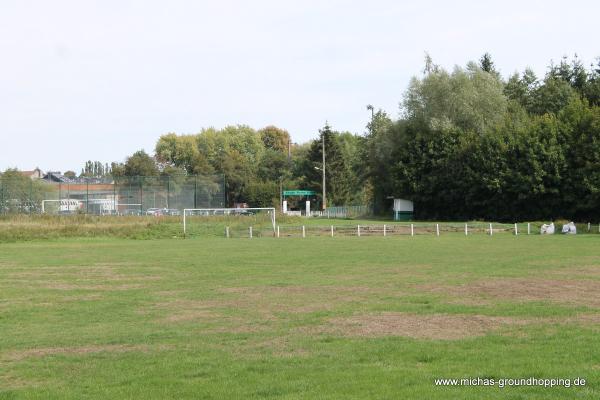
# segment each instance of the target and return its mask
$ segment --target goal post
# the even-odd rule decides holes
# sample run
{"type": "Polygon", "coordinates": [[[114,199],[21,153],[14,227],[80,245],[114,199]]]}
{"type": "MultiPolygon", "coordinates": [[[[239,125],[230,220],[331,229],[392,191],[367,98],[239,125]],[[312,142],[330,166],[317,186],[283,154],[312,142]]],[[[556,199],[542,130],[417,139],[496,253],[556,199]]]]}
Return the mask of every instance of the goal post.
{"type": "Polygon", "coordinates": [[[276,210],[272,207],[259,207],[257,208],[196,208],[183,210],[183,233],[185,238],[190,232],[190,221],[201,220],[205,223],[212,224],[225,232],[225,229],[229,227],[228,222],[237,225],[244,223],[249,227],[254,223],[266,223],[274,234],[276,230],[276,210]],[[260,217],[264,221],[259,221],[260,217]]]}

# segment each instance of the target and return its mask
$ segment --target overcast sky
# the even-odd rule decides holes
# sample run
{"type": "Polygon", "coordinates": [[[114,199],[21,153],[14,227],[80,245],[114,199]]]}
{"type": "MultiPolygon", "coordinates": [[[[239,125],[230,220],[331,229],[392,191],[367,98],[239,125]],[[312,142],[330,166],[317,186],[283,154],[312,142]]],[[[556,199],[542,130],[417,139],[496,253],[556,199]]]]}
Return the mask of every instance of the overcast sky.
{"type": "Polygon", "coordinates": [[[426,50],[436,63],[448,68],[474,60],[489,51],[503,76],[529,66],[542,76],[550,60],[577,53],[588,66],[600,53],[598,42],[599,2],[589,1],[455,1],[220,1],[146,0],[50,1],[0,0],[0,168],[62,170],[72,169],[79,172],[85,160],[120,161],[140,148],[152,153],[157,137],[167,132],[196,133],[203,127],[246,124],[258,129],[272,123],[288,130],[296,143],[313,139],[326,120],[336,129],[362,134],[370,115],[364,107],[370,103],[397,118],[402,95],[411,76],[420,75],[426,50]]]}

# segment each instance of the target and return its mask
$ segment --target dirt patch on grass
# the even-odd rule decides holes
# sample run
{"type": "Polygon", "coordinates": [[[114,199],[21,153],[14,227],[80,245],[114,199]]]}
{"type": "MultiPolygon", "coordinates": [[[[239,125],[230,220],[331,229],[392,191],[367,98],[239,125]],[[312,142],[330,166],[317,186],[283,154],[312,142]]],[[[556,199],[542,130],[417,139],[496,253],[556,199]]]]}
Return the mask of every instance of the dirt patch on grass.
{"type": "Polygon", "coordinates": [[[504,278],[500,279],[481,280],[461,285],[423,285],[415,286],[419,289],[451,296],[451,302],[467,302],[464,304],[488,304],[497,299],[524,301],[547,301],[577,305],[581,306],[600,307],[600,280],[563,279],[513,278],[504,278]]]}
{"type": "Polygon", "coordinates": [[[61,282],[48,282],[41,287],[48,289],[60,290],[69,291],[79,290],[102,291],[119,291],[135,289],[141,289],[147,286],[140,284],[120,284],[114,285],[92,284],[67,283],[61,282]]]}
{"type": "Polygon", "coordinates": [[[284,358],[292,358],[307,357],[311,355],[310,351],[292,343],[287,337],[278,336],[273,338],[263,339],[249,344],[248,348],[254,352],[267,352],[275,357],[284,358]]]}
{"type": "Polygon", "coordinates": [[[331,286],[269,286],[247,287],[236,287],[219,289],[221,293],[236,294],[235,298],[230,300],[229,304],[237,307],[248,308],[270,314],[282,312],[293,313],[309,313],[321,311],[329,311],[344,304],[367,301],[373,302],[380,296],[401,296],[402,292],[392,289],[375,288],[364,286],[331,286]]]}
{"type": "Polygon", "coordinates": [[[14,263],[4,262],[0,261],[0,268],[12,268],[16,266],[16,264],[14,263]]]}
{"type": "Polygon", "coordinates": [[[182,299],[171,299],[153,304],[138,311],[140,314],[167,313],[167,318],[161,316],[160,320],[166,322],[174,322],[191,321],[196,319],[219,318],[229,318],[234,325],[230,331],[237,332],[253,331],[257,328],[254,323],[251,327],[247,327],[247,321],[274,321],[289,314],[300,314],[332,310],[345,304],[368,301],[372,303],[377,300],[377,296],[383,296],[398,295],[398,291],[387,292],[380,289],[360,286],[343,287],[333,286],[314,287],[310,286],[259,286],[255,287],[238,287],[222,288],[218,290],[219,295],[215,298],[202,300],[182,299]]]}
{"type": "Polygon", "coordinates": [[[36,348],[21,350],[15,350],[2,354],[1,359],[8,361],[20,361],[29,358],[42,357],[54,355],[83,355],[93,353],[106,352],[113,353],[136,352],[145,352],[149,351],[150,347],[146,345],[92,345],[76,347],[60,347],[36,348]]]}
{"type": "Polygon", "coordinates": [[[561,319],[555,319],[557,323],[575,323],[585,325],[596,325],[600,324],[600,314],[579,314],[574,317],[569,317],[561,319]]]}
{"type": "Polygon", "coordinates": [[[592,278],[600,278],[600,264],[598,265],[584,265],[575,267],[565,268],[557,270],[549,271],[549,273],[553,275],[564,276],[579,278],[583,278],[587,277],[592,278]]]}
{"type": "Polygon", "coordinates": [[[204,319],[211,319],[219,316],[219,314],[214,310],[220,303],[209,301],[201,301],[176,299],[171,301],[157,303],[150,307],[139,310],[139,314],[149,314],[153,313],[168,314],[160,318],[159,321],[171,323],[185,322],[204,319]]]}
{"type": "Polygon", "coordinates": [[[9,274],[9,278],[18,281],[22,281],[39,283],[50,280],[55,280],[85,282],[93,283],[98,282],[124,282],[147,281],[156,281],[162,279],[162,277],[155,275],[136,273],[124,273],[121,271],[126,265],[114,264],[106,264],[100,265],[96,264],[91,266],[72,266],[50,267],[39,267],[24,271],[16,272],[9,274]]]}
{"type": "Polygon", "coordinates": [[[385,313],[377,315],[359,315],[350,317],[329,319],[328,325],[317,328],[322,333],[329,333],[344,336],[369,337],[399,336],[422,339],[454,340],[485,335],[489,332],[513,325],[523,325],[531,322],[531,320],[507,317],[495,317],[479,315],[447,315],[443,314],[423,315],[404,313],[385,313]]]}
{"type": "Polygon", "coordinates": [[[201,319],[212,318],[216,316],[215,313],[208,310],[187,310],[185,311],[180,311],[172,315],[167,316],[165,319],[166,322],[183,322],[196,320],[201,319]]]}
{"type": "Polygon", "coordinates": [[[80,295],[63,297],[60,301],[69,302],[90,301],[104,300],[104,297],[99,294],[87,294],[85,295],[80,295]]]}

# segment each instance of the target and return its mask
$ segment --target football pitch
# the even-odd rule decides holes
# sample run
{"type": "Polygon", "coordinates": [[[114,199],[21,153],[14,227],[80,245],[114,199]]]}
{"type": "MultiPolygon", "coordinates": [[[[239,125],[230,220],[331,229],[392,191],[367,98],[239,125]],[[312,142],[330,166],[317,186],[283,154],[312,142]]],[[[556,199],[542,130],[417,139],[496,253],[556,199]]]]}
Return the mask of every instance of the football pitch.
{"type": "Polygon", "coordinates": [[[477,398],[588,399],[600,398],[600,235],[554,236],[465,236],[459,234],[438,236],[231,239],[215,238],[182,240],[78,239],[0,244],[0,399],[172,398],[209,399],[448,399],[477,398]],[[460,383],[441,385],[439,379],[466,379],[460,383]]]}

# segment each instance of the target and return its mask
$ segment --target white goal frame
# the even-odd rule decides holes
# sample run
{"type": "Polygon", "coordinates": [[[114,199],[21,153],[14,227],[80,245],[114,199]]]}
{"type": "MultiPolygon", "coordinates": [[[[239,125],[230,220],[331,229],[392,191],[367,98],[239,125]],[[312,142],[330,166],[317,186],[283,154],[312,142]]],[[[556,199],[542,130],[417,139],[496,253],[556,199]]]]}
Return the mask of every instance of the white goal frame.
{"type": "Polygon", "coordinates": [[[251,211],[255,210],[262,211],[270,211],[271,217],[271,221],[273,232],[277,231],[276,230],[276,212],[275,208],[270,207],[257,208],[203,208],[183,209],[183,230],[184,238],[186,235],[186,230],[187,226],[186,217],[189,212],[206,212],[206,216],[216,215],[217,212],[222,212],[226,215],[241,213],[245,211],[251,211]]]}

